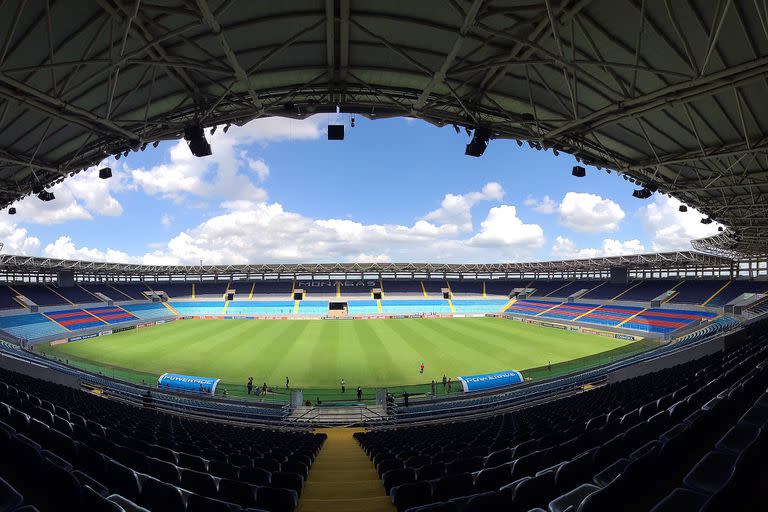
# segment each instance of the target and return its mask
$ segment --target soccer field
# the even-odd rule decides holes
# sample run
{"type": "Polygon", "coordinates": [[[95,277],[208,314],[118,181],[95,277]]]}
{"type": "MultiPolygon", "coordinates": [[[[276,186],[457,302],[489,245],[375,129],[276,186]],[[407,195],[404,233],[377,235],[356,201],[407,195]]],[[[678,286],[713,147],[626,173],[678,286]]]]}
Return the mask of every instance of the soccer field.
{"type": "Polygon", "coordinates": [[[44,348],[59,357],[158,375],[168,372],[221,378],[224,383],[243,385],[251,375],[258,386],[265,381],[271,386],[283,388],[286,376],[295,388],[336,388],[343,377],[349,388],[422,384],[441,379],[444,372],[449,377],[513,369],[521,371],[567,361],[583,359],[600,353],[619,352],[633,342],[531,325],[499,318],[442,318],[339,321],[231,320],[187,320],[44,348]],[[421,362],[426,366],[424,374],[418,373],[421,362]]]}

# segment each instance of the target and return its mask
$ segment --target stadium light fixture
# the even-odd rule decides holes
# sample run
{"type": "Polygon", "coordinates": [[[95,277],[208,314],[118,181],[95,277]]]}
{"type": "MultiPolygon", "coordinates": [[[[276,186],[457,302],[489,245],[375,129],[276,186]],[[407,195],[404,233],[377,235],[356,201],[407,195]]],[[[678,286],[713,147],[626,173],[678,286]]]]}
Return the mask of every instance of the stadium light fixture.
{"type": "Polygon", "coordinates": [[[327,132],[327,140],[344,140],[344,125],[340,124],[329,124],[327,132]]]}
{"type": "Polygon", "coordinates": [[[99,178],[102,179],[108,179],[112,177],[112,173],[111,168],[107,167],[105,167],[99,170],[99,178]]]}
{"type": "Polygon", "coordinates": [[[154,148],[157,148],[159,144],[159,142],[161,141],[157,140],[152,143],[152,144],[154,148]]]}
{"type": "Polygon", "coordinates": [[[714,221],[709,217],[704,217],[706,218],[702,218],[701,221],[702,224],[707,224],[707,225],[712,223],[714,221]]]}
{"type": "Polygon", "coordinates": [[[685,211],[686,213],[688,209],[686,205],[682,205],[682,203],[679,207],[679,212],[684,213],[685,211]]]}
{"type": "Polygon", "coordinates": [[[41,201],[48,202],[54,200],[55,198],[54,194],[51,192],[46,190],[42,190],[37,196],[41,201]]]}
{"type": "Polygon", "coordinates": [[[574,166],[572,170],[572,175],[575,177],[582,178],[586,176],[586,170],[584,167],[580,166],[574,166]]]}
{"type": "Polygon", "coordinates": [[[230,124],[228,123],[224,126],[223,131],[225,133],[227,133],[230,127],[230,124]]]}
{"type": "Polygon", "coordinates": [[[194,126],[189,126],[184,129],[184,138],[188,143],[188,145],[192,154],[197,157],[202,157],[209,156],[212,154],[210,145],[206,139],[203,129],[200,125],[192,125],[194,126]]]}
{"type": "Polygon", "coordinates": [[[647,188],[643,187],[644,188],[638,189],[633,191],[632,196],[639,199],[646,199],[651,197],[653,193],[652,191],[647,188]]]}
{"type": "Polygon", "coordinates": [[[475,130],[472,138],[465,148],[465,155],[475,157],[479,157],[483,155],[489,143],[491,132],[489,128],[481,127],[477,127],[475,130]]]}
{"type": "Polygon", "coordinates": [[[8,211],[8,214],[11,215],[15,215],[17,212],[15,207],[10,207],[8,211]]]}

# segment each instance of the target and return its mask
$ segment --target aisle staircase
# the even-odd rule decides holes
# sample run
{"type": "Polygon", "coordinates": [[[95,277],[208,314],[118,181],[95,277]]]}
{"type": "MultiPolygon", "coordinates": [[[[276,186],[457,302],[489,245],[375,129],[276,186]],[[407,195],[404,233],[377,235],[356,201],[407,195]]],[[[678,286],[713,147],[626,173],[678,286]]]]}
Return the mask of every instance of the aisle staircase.
{"type": "Polygon", "coordinates": [[[385,491],[371,460],[367,457],[357,441],[351,436],[359,430],[348,428],[317,429],[317,432],[325,432],[328,437],[313,464],[299,502],[297,512],[391,512],[396,511],[385,491]]]}

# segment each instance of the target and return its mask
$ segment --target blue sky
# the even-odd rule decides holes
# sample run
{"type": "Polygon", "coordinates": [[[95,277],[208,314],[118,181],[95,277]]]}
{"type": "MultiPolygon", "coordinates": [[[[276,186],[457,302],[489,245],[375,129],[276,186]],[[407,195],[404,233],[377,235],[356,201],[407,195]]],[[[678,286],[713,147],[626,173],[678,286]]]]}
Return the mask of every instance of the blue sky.
{"type": "Polygon", "coordinates": [[[355,128],[349,127],[349,115],[321,115],[302,121],[271,117],[210,135],[214,155],[200,159],[192,157],[183,141],[168,142],[103,163],[114,169],[112,180],[99,180],[93,168],[53,188],[57,199],[46,204],[31,196],[17,204],[19,215],[0,217],[0,233],[7,253],[42,255],[51,257],[156,263],[222,263],[293,261],[428,261],[465,262],[563,259],[690,248],[690,239],[714,234],[717,225],[702,226],[698,212],[678,213],[678,201],[658,194],[645,202],[630,196],[634,187],[619,176],[588,167],[587,178],[573,178],[570,173],[575,160],[568,155],[534,150],[507,140],[493,140],[481,159],[463,156],[468,134],[403,118],[371,121],[357,116],[355,128]],[[346,141],[327,141],[324,133],[329,122],[346,122],[346,141]]]}

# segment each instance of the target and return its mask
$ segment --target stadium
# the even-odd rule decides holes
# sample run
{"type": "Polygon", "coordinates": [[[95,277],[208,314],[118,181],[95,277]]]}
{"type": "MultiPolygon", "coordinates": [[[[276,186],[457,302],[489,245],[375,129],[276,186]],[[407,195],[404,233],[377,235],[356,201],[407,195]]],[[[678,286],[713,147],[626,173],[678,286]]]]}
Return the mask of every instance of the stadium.
{"type": "Polygon", "coordinates": [[[468,512],[483,511],[734,511],[763,509],[768,487],[768,231],[768,125],[768,10],[764,2],[743,0],[713,2],[433,0],[421,2],[337,0],[270,3],[239,0],[13,1],[0,4],[0,203],[10,219],[0,225],[0,430],[0,512],[121,511],[323,512],[328,511],[468,512]],[[544,253],[544,230],[574,237],[616,232],[626,215],[618,202],[595,195],[620,190],[629,187],[633,201],[653,201],[654,241],[604,239],[603,249],[579,249],[563,235],[544,253]],[[196,223],[141,258],[118,250],[75,247],[70,234],[87,232],[104,248],[156,235],[194,218],[196,223]],[[424,215],[410,212],[433,189],[453,191],[460,176],[473,173],[488,182],[473,193],[446,193],[440,206],[424,215]],[[444,147],[413,136],[443,127],[466,140],[457,166],[444,170],[444,147]],[[517,157],[496,148],[518,150],[515,174],[505,170],[506,192],[488,168],[517,157]],[[268,160],[283,164],[273,192],[287,206],[267,201],[268,160]],[[417,221],[356,221],[361,210],[396,217],[401,209],[417,221]],[[553,181],[531,162],[546,157],[569,174],[553,181]],[[565,180],[579,181],[560,203],[526,191],[554,193],[565,180]],[[155,232],[142,214],[159,204],[163,218],[155,232]],[[481,203],[493,205],[476,231],[471,215],[481,203]],[[122,204],[137,214],[121,224],[122,204]],[[220,157],[215,173],[200,165],[220,157]],[[591,217],[573,217],[591,204],[591,217]],[[697,229],[681,225],[685,213],[697,229]],[[685,248],[667,242],[683,237],[685,248]]]}

